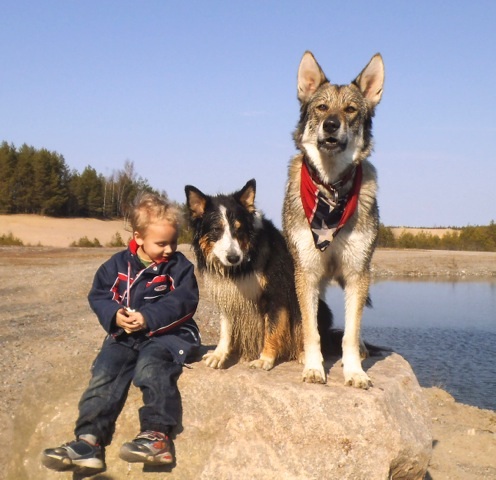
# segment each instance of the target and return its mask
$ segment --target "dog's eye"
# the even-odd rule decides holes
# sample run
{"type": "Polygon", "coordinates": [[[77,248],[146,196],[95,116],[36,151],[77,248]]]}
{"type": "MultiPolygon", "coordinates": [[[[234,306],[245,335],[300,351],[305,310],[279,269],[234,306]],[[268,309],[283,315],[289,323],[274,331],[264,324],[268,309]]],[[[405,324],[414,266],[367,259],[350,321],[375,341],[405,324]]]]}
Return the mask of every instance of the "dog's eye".
{"type": "Polygon", "coordinates": [[[352,105],[350,105],[345,108],[345,112],[349,114],[353,114],[353,113],[357,112],[357,108],[352,105]]]}
{"type": "Polygon", "coordinates": [[[317,106],[317,108],[318,110],[323,112],[327,111],[329,107],[325,104],[321,104],[317,106]]]}

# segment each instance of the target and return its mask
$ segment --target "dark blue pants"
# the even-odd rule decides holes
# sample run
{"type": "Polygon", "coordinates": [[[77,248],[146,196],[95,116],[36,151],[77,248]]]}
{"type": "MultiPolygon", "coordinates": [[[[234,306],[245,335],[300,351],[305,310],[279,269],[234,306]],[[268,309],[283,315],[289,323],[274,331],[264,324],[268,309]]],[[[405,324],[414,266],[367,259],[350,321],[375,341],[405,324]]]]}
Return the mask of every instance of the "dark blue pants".
{"type": "Polygon", "coordinates": [[[79,415],[75,429],[76,437],[83,434],[94,434],[103,446],[110,444],[115,428],[115,423],[125,403],[131,382],[142,391],[143,405],[139,411],[140,431],[151,430],[167,433],[178,423],[181,413],[181,400],[177,382],[183,366],[174,362],[171,353],[153,338],[129,336],[122,341],[117,341],[111,337],[106,338],[101,349],[92,366],[92,378],[79,403],[79,415]]]}

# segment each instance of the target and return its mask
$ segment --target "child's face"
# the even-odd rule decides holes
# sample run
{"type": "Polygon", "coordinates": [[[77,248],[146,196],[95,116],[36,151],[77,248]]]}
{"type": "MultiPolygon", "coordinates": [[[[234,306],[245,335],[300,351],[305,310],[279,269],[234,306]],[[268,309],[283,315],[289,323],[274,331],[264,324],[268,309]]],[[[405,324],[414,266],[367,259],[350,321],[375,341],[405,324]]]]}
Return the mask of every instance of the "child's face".
{"type": "Polygon", "coordinates": [[[149,260],[155,262],[159,262],[171,256],[176,251],[178,234],[177,228],[166,220],[160,220],[162,221],[150,224],[142,235],[138,232],[134,232],[134,236],[135,240],[140,247],[145,256],[144,260],[149,260]]]}

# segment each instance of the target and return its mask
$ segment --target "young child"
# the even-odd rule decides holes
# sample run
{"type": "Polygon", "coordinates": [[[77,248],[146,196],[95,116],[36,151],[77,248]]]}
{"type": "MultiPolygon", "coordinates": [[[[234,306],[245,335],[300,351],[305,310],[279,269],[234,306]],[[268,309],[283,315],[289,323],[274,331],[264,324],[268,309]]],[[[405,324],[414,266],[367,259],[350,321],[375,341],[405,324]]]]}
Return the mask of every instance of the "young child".
{"type": "Polygon", "coordinates": [[[98,269],[88,296],[90,305],[107,334],[102,347],[92,366],[92,378],[79,403],[79,414],[75,428],[76,440],[58,447],[44,450],[41,461],[46,467],[59,471],[68,470],[86,474],[94,474],[105,470],[104,447],[110,444],[118,416],[123,408],[131,381],[141,389],[144,405],[139,409],[140,432],[135,439],[122,445],[119,456],[125,461],[156,465],[174,463],[170,431],[178,422],[181,410],[180,397],[177,381],[187,358],[196,353],[200,345],[200,333],[193,318],[198,302],[199,294],[193,266],[182,253],[176,251],[178,234],[179,212],[162,198],[151,194],[144,194],[134,203],[131,215],[133,237],[127,250],[115,254],[98,269]]]}

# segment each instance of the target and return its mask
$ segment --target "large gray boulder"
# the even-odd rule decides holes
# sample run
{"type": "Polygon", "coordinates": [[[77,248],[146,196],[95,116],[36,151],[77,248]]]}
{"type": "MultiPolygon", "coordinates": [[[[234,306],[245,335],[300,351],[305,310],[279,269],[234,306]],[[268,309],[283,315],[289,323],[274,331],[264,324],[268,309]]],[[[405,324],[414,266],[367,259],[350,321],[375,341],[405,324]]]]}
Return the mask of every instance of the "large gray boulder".
{"type": "MultiPolygon", "coordinates": [[[[140,392],[132,387],[127,403],[119,420],[112,445],[107,448],[107,472],[92,478],[107,479],[179,479],[183,480],[216,479],[262,480],[359,479],[367,480],[406,479],[422,479],[426,473],[432,450],[429,408],[414,374],[406,361],[397,353],[365,360],[364,366],[375,385],[367,391],[344,386],[340,363],[337,359],[327,364],[329,375],[327,386],[301,383],[301,366],[294,362],[282,363],[269,372],[249,369],[247,364],[238,364],[225,370],[212,370],[199,361],[186,369],[180,379],[183,408],[183,420],[175,441],[177,464],[172,468],[143,469],[139,464],[127,464],[118,458],[119,446],[139,432],[137,411],[141,404],[140,392]]],[[[43,448],[57,445],[69,439],[76,415],[77,403],[84,387],[76,389],[69,387],[58,402],[38,406],[33,414],[25,413],[25,420],[33,422],[33,432],[26,440],[25,451],[8,466],[8,479],[50,479],[72,478],[71,474],[52,472],[40,465],[39,455],[43,448]]]]}

